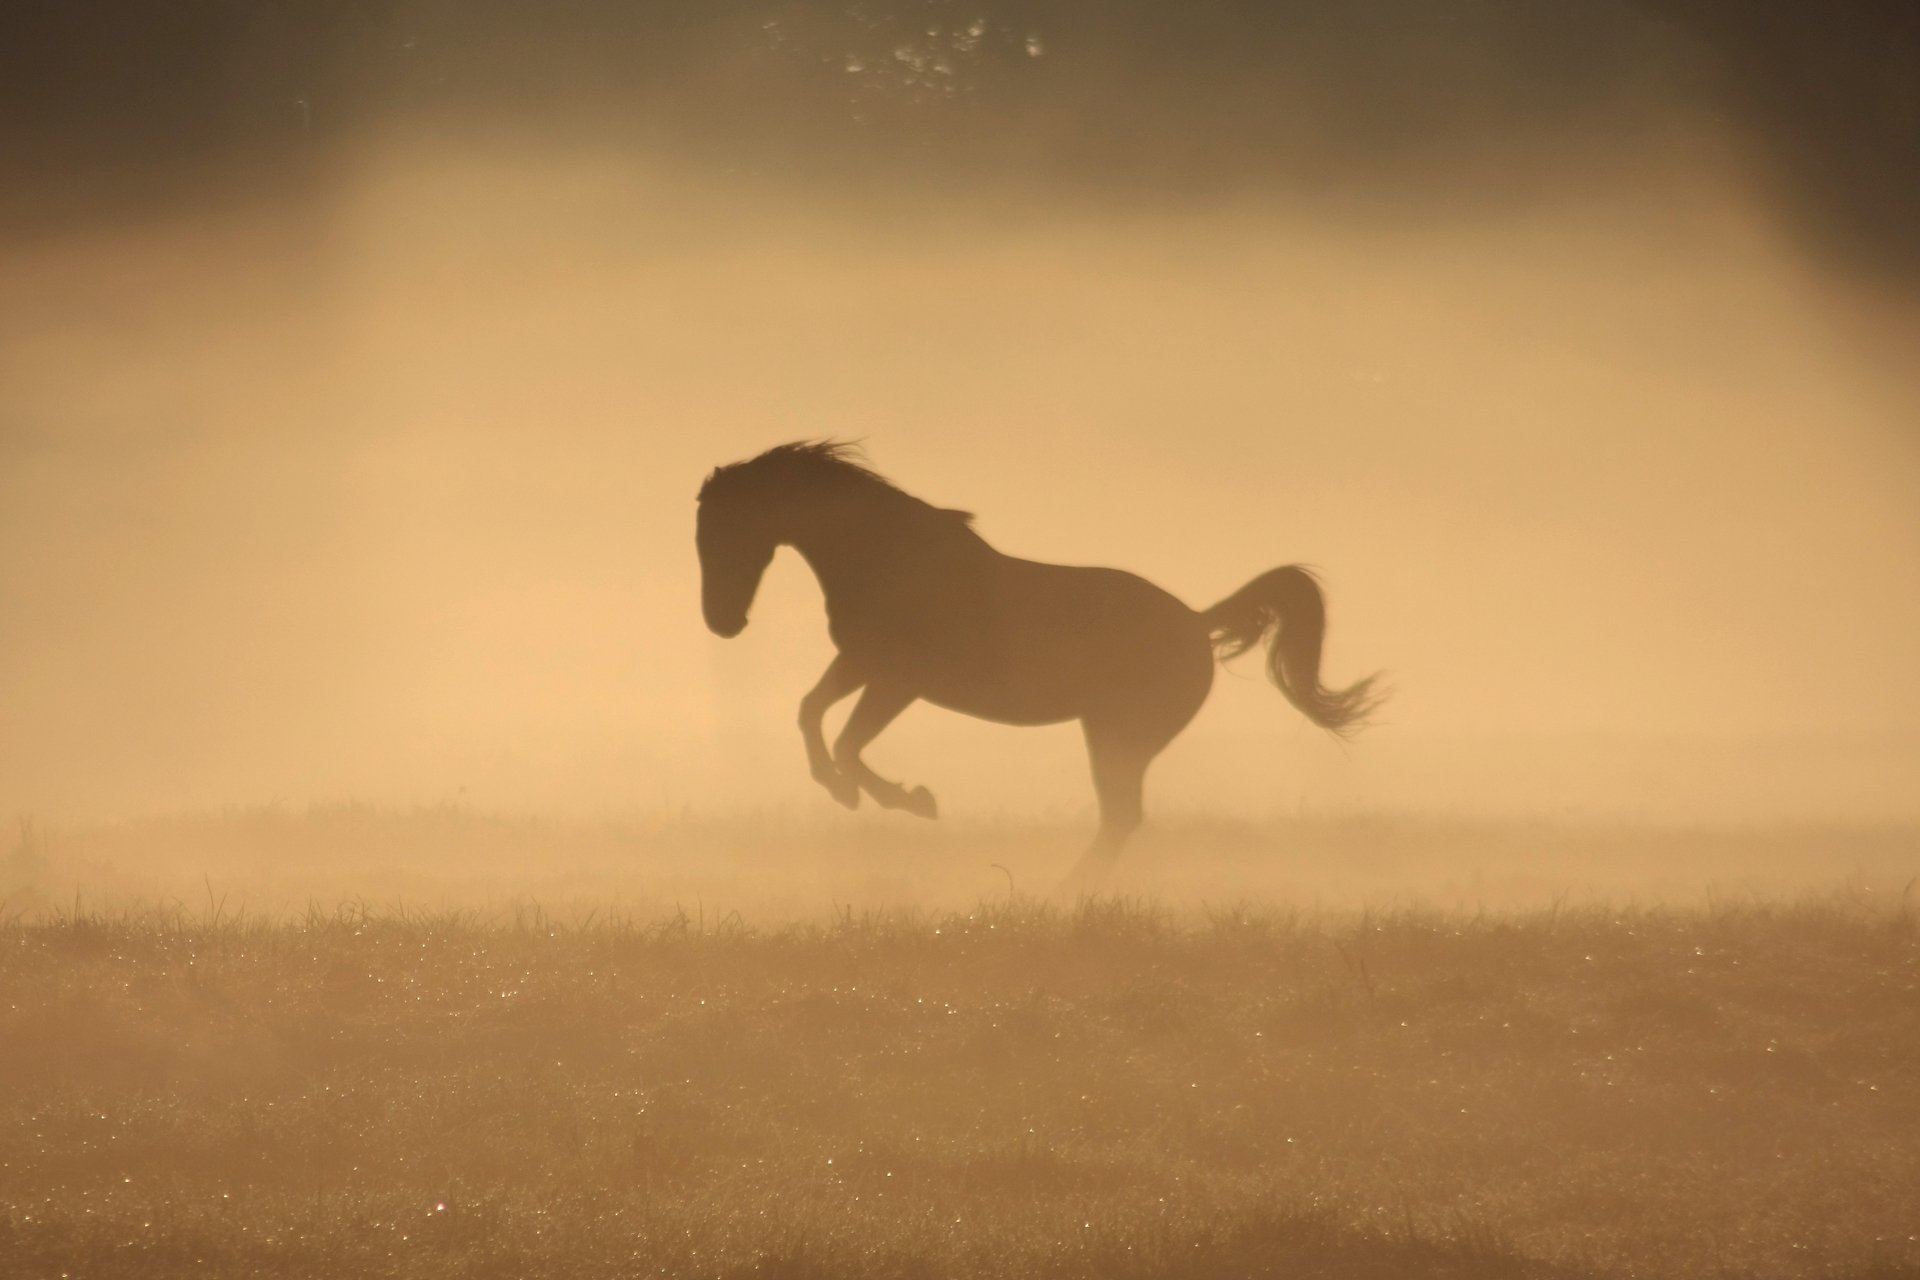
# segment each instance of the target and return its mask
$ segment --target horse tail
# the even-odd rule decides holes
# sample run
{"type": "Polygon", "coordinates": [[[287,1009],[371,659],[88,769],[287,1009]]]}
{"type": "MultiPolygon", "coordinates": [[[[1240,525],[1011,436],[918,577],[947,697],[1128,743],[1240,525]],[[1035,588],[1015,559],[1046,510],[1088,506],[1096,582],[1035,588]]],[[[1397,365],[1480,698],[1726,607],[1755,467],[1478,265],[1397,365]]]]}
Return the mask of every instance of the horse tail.
{"type": "Polygon", "coordinates": [[[1209,629],[1217,654],[1222,660],[1241,655],[1263,639],[1268,639],[1267,671],[1287,700],[1313,723],[1343,737],[1363,726],[1385,695],[1374,690],[1378,674],[1364,678],[1343,690],[1328,690],[1319,679],[1325,624],[1325,602],[1316,576],[1303,566],[1289,565],[1267,571],[1200,615],[1209,629]]]}

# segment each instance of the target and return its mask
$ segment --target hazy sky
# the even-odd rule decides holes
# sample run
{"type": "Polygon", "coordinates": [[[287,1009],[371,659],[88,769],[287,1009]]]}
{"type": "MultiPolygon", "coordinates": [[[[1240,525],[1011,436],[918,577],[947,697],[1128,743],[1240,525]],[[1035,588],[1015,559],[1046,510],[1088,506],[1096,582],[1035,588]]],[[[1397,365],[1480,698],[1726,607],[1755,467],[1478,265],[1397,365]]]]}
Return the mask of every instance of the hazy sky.
{"type": "MultiPolygon", "coordinates": [[[[1310,561],[1329,584],[1331,681],[1385,667],[1397,692],[1380,726],[1345,751],[1308,727],[1244,664],[1154,774],[1161,804],[1248,812],[1312,804],[1913,815],[1906,779],[1920,756],[1920,391],[1899,354],[1920,348],[1911,296],[1817,244],[1729,117],[1659,83],[1631,100],[1625,140],[1558,169],[1547,147],[1457,160],[1520,195],[1479,205],[1458,170],[1379,186],[1033,180],[949,184],[828,179],[575,126],[457,129],[439,112],[398,110],[331,146],[322,178],[285,192],[14,232],[0,253],[0,807],[57,815],[337,798],[605,808],[811,802],[791,709],[829,655],[816,588],[793,557],[777,560],[745,636],[722,643],[700,625],[691,499],[707,468],[798,436],[856,437],[903,488],[977,513],[984,536],[1017,555],[1133,568],[1201,608],[1275,563],[1310,561]]],[[[997,729],[918,707],[872,750],[885,771],[929,782],[961,813],[1089,805],[1075,733],[997,729]]],[[[1002,34],[1033,65],[1073,51],[1070,28],[1002,34]]],[[[913,92],[901,58],[877,93],[913,92]]]]}

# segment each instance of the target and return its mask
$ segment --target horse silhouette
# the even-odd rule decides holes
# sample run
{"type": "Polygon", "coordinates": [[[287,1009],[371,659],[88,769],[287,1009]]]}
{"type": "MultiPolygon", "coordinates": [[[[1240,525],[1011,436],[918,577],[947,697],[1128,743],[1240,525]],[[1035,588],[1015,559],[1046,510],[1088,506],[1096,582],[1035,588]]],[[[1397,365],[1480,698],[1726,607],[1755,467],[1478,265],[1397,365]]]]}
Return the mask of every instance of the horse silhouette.
{"type": "Polygon", "coordinates": [[[1286,698],[1315,724],[1342,736],[1361,726],[1378,701],[1372,676],[1335,691],[1319,681],[1326,610],[1316,576],[1296,564],[1271,570],[1199,613],[1154,584],[1123,570],[1038,563],[1001,554],[974,530],[971,513],[936,507],[892,485],[845,442],[792,442],[712,472],[700,490],[696,533],[706,625],[728,639],[744,630],[757,588],[777,546],[790,545],[808,562],[822,587],[836,657],[799,706],[799,724],[812,776],[849,809],[864,791],[881,805],[933,819],[937,803],[925,786],[906,787],[880,776],[862,760],[862,751],[908,706],[918,700],[991,721],[1021,726],[1081,721],[1100,809],[1099,832],[1067,884],[1096,884],[1141,822],[1144,778],[1149,764],[1193,718],[1211,689],[1215,657],[1235,657],[1266,638],[1268,671],[1286,698]],[[858,690],[859,698],[830,751],[822,729],[827,710],[858,690]]]}

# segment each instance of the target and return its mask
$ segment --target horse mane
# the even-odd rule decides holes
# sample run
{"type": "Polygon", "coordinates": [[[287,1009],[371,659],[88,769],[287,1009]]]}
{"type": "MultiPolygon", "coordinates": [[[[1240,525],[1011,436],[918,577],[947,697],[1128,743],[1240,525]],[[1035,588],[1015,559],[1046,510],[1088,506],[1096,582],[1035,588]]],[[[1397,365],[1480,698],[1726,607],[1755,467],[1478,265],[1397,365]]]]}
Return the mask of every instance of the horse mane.
{"type": "Polygon", "coordinates": [[[923,517],[934,517],[962,528],[970,528],[974,518],[971,512],[937,507],[903,490],[871,467],[858,443],[829,439],[795,441],[777,445],[750,459],[714,469],[702,486],[699,497],[704,500],[712,491],[766,483],[783,488],[843,488],[880,501],[903,512],[923,517]]]}

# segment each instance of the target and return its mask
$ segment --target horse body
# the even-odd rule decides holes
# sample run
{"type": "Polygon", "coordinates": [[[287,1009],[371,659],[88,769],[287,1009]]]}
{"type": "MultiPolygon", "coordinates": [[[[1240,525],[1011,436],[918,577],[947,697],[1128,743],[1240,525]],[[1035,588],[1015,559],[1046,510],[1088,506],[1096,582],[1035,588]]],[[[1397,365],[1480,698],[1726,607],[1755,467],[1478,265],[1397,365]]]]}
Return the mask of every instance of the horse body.
{"type": "Polygon", "coordinates": [[[702,489],[698,534],[707,622],[718,635],[738,634],[774,547],[789,544],[807,561],[822,586],[836,658],[800,706],[800,725],[812,773],[843,805],[854,806],[863,790],[881,804],[932,817],[937,809],[929,791],[884,780],[865,765],[860,752],[916,699],[989,721],[1018,725],[1082,722],[1101,810],[1101,831],[1075,875],[1083,883],[1102,872],[1140,821],[1142,788],[1148,764],[1196,714],[1211,688],[1216,645],[1235,653],[1289,621],[1312,624],[1288,646],[1276,642],[1270,666],[1283,691],[1316,721],[1338,731],[1358,722],[1372,705],[1367,680],[1339,693],[1317,683],[1322,607],[1312,576],[1295,567],[1273,571],[1207,612],[1197,612],[1158,586],[1122,570],[1045,564],[1002,554],[978,535],[966,513],[936,508],[899,490],[864,466],[841,444],[792,444],[716,471],[702,489]],[[821,725],[827,708],[857,691],[861,696],[830,752],[821,725]]]}
{"type": "Polygon", "coordinates": [[[1008,557],[983,543],[964,565],[955,565],[943,591],[921,593],[905,581],[886,598],[913,602],[906,610],[891,610],[826,592],[830,634],[839,649],[876,679],[888,678],[912,684],[925,701],[975,717],[1013,725],[1042,725],[1083,718],[1128,689],[1136,696],[1144,688],[1176,678],[1182,666],[1201,675],[1195,707],[1210,687],[1213,657],[1205,626],[1186,605],[1144,580],[1118,570],[1059,566],[1008,557]]]}

